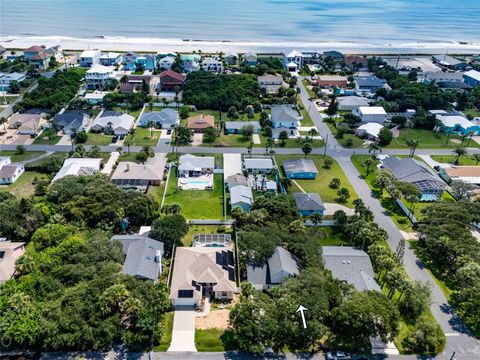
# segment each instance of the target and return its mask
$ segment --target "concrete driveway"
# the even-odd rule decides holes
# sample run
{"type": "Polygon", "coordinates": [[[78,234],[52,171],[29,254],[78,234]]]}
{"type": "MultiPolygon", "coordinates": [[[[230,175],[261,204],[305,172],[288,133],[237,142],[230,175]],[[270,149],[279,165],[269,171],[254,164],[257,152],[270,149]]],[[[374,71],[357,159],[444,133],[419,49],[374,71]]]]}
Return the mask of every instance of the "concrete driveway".
{"type": "Polygon", "coordinates": [[[172,335],[172,340],[168,352],[196,352],[197,350],[195,346],[195,322],[196,314],[194,308],[187,308],[185,309],[176,309],[174,312],[173,328],[172,335]]]}

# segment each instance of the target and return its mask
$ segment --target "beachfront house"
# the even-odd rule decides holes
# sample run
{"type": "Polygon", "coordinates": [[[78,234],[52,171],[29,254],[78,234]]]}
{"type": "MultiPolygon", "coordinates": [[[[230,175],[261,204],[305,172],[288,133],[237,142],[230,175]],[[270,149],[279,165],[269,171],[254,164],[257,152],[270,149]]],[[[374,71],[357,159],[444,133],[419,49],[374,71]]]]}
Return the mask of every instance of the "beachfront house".
{"type": "Polygon", "coordinates": [[[135,71],[137,70],[137,66],[136,59],[141,55],[133,51],[131,51],[124,54],[123,55],[123,70],[128,71],[135,71]]]}
{"type": "Polygon", "coordinates": [[[164,243],[150,238],[144,234],[142,235],[116,235],[111,238],[111,241],[117,241],[121,243],[125,258],[123,266],[122,273],[136,277],[143,280],[150,280],[156,282],[162,271],[162,263],[161,263],[164,252],[164,243]]]}
{"type": "Polygon", "coordinates": [[[122,63],[123,59],[122,55],[120,53],[112,52],[108,52],[103,54],[102,54],[99,59],[99,64],[103,65],[104,66],[114,66],[119,65],[122,63]]]}
{"type": "Polygon", "coordinates": [[[430,113],[434,114],[438,120],[438,124],[435,128],[436,131],[443,132],[449,134],[458,134],[462,135],[467,134],[478,135],[480,132],[480,125],[471,121],[464,116],[459,113],[453,113],[442,110],[431,110],[430,113]]]}
{"type": "Polygon", "coordinates": [[[173,268],[169,299],[174,307],[199,307],[204,297],[209,299],[211,297],[221,301],[230,301],[234,299],[234,294],[238,291],[235,280],[235,266],[234,255],[231,246],[216,247],[214,246],[196,246],[192,247],[177,247],[175,253],[175,260],[173,268]]]}
{"type": "Polygon", "coordinates": [[[253,287],[258,290],[266,290],[272,287],[280,285],[288,278],[298,276],[300,272],[300,268],[297,260],[292,253],[282,247],[278,246],[269,258],[266,263],[257,265],[249,264],[247,266],[247,281],[252,284],[253,287]]]}
{"type": "Polygon", "coordinates": [[[202,70],[215,73],[219,73],[223,72],[223,62],[219,59],[213,57],[204,58],[201,64],[202,70]]]}
{"type": "Polygon", "coordinates": [[[101,116],[96,118],[93,123],[90,129],[93,132],[102,132],[108,135],[113,134],[121,138],[123,138],[128,134],[134,123],[135,118],[132,116],[126,113],[117,112],[113,111],[104,111],[101,116]]]}
{"type": "Polygon", "coordinates": [[[465,72],[463,75],[464,82],[472,87],[476,87],[480,86],[480,72],[476,70],[472,70],[465,72]]]}
{"type": "Polygon", "coordinates": [[[446,68],[454,70],[465,70],[467,66],[467,62],[466,61],[455,58],[446,54],[443,54],[439,55],[433,55],[432,57],[432,61],[439,66],[443,68],[446,68]]]}
{"type": "Polygon", "coordinates": [[[249,186],[242,185],[238,185],[230,188],[230,201],[231,209],[237,208],[241,208],[245,212],[249,212],[253,201],[253,197],[252,188],[249,186]]]}
{"type": "Polygon", "coordinates": [[[88,90],[100,90],[112,84],[113,78],[114,80],[114,75],[113,70],[109,67],[99,64],[95,64],[86,72],[85,77],[85,82],[88,90]]]}
{"type": "Polygon", "coordinates": [[[261,89],[262,89],[268,94],[274,94],[278,93],[281,88],[287,88],[288,86],[283,79],[284,78],[280,75],[275,75],[267,74],[262,76],[258,76],[258,83],[261,89]]]}
{"type": "Polygon", "coordinates": [[[78,132],[84,130],[87,123],[90,117],[86,111],[78,110],[66,110],[61,113],[57,113],[54,117],[54,121],[58,128],[62,129],[63,133],[66,135],[70,135],[78,132]]]}
{"type": "Polygon", "coordinates": [[[26,78],[26,73],[20,73],[14,72],[12,73],[0,73],[0,91],[9,92],[11,86],[13,82],[19,83],[25,80],[26,78]]]}
{"type": "Polygon", "coordinates": [[[318,214],[323,216],[323,214],[326,209],[324,204],[319,194],[317,193],[309,193],[297,192],[292,194],[297,208],[299,212],[302,216],[309,216],[314,214],[318,214]]]}
{"type": "Polygon", "coordinates": [[[143,112],[137,124],[138,126],[145,127],[153,126],[162,129],[170,129],[178,125],[180,121],[178,113],[175,109],[170,108],[166,108],[159,111],[155,111],[149,112],[147,111],[143,112]]]}
{"type": "Polygon", "coordinates": [[[287,70],[290,71],[297,71],[303,68],[304,56],[302,52],[295,50],[294,50],[289,53],[285,54],[284,55],[284,64],[287,70]]]}
{"type": "Polygon", "coordinates": [[[170,70],[175,62],[176,58],[177,57],[170,56],[166,56],[157,61],[157,63],[158,69],[163,70],[170,70]]]}
{"type": "Polygon", "coordinates": [[[165,92],[173,92],[177,89],[182,90],[185,84],[186,78],[183,74],[178,73],[172,70],[164,70],[159,76],[160,82],[159,80],[159,85],[160,91],[165,92]]]}
{"type": "Polygon", "coordinates": [[[316,179],[318,172],[317,168],[313,160],[307,159],[302,158],[302,159],[285,160],[282,164],[286,177],[290,179],[316,179]]]}
{"type": "Polygon", "coordinates": [[[57,181],[67,176],[84,176],[93,175],[100,170],[101,166],[102,158],[67,158],[64,162],[62,167],[52,180],[52,183],[57,181]]]}
{"type": "Polygon", "coordinates": [[[179,157],[179,164],[177,170],[177,177],[196,177],[204,175],[213,173],[215,166],[215,161],[214,157],[210,157],[196,156],[190,154],[186,154],[179,157]]]}
{"type": "Polygon", "coordinates": [[[5,157],[1,156],[0,159],[0,185],[6,185],[15,183],[18,179],[24,172],[25,168],[23,164],[11,164],[11,157],[5,157]]]}
{"type": "Polygon", "coordinates": [[[226,121],[225,124],[225,133],[228,134],[240,134],[242,129],[243,128],[247,126],[252,126],[255,134],[258,134],[260,131],[260,127],[259,122],[255,121],[226,121]]]}
{"type": "Polygon", "coordinates": [[[383,167],[391,172],[394,177],[397,181],[408,182],[417,186],[421,193],[419,201],[439,201],[442,195],[445,187],[444,182],[440,180],[437,176],[424,165],[416,160],[411,158],[399,158],[394,156],[390,156],[383,161],[383,167]]]}
{"type": "Polygon", "coordinates": [[[180,58],[183,71],[187,73],[196,71],[200,70],[200,64],[201,56],[198,54],[182,54],[180,58]]]}
{"type": "Polygon", "coordinates": [[[384,127],[384,126],[379,123],[370,122],[362,125],[358,127],[355,131],[358,137],[365,138],[372,141],[378,141],[380,132],[384,127]]]}
{"type": "Polygon", "coordinates": [[[360,77],[358,76],[354,77],[354,81],[355,89],[358,95],[373,95],[378,89],[383,88],[389,88],[386,79],[380,79],[375,76],[364,76],[360,77]]]}
{"type": "Polygon", "coordinates": [[[15,242],[9,241],[5,238],[0,238],[0,284],[1,284],[11,279],[15,276],[17,267],[16,263],[19,258],[24,255],[25,251],[25,242],[15,242]]]}
{"type": "Polygon", "coordinates": [[[239,57],[238,53],[232,52],[227,52],[224,57],[227,64],[232,65],[236,65],[238,61],[239,57]]]}
{"type": "Polygon", "coordinates": [[[156,58],[155,56],[148,54],[143,54],[145,55],[141,55],[136,58],[136,68],[151,71],[155,70],[157,65],[156,58]]]}
{"type": "Polygon", "coordinates": [[[362,56],[356,55],[346,55],[344,59],[345,64],[350,70],[355,71],[356,71],[362,68],[366,68],[368,64],[368,62],[367,58],[362,56]]]}
{"type": "Polygon", "coordinates": [[[46,48],[43,44],[42,46],[34,45],[24,51],[24,55],[30,65],[34,67],[39,69],[44,70],[49,68],[50,60],[53,57],[57,58],[59,54],[60,46],[55,46],[50,48],[46,48]]]}
{"type": "Polygon", "coordinates": [[[366,123],[373,122],[380,123],[384,123],[386,119],[386,113],[383,107],[379,106],[371,106],[373,107],[365,106],[360,106],[352,111],[352,113],[361,119],[361,122],[366,123]]]}
{"type": "Polygon", "coordinates": [[[274,169],[274,165],[271,158],[245,158],[244,160],[244,164],[243,166],[245,171],[250,174],[260,174],[258,173],[265,174],[269,173],[274,169]]]}
{"type": "Polygon", "coordinates": [[[244,62],[249,66],[256,66],[258,62],[258,56],[257,54],[252,52],[249,52],[244,55],[244,62]]]}
{"type": "Polygon", "coordinates": [[[80,54],[79,59],[79,66],[82,67],[91,67],[99,63],[99,62],[101,55],[101,51],[97,50],[85,50],[80,54]]]}
{"type": "Polygon", "coordinates": [[[270,119],[272,123],[272,138],[278,139],[281,132],[284,131],[286,132],[289,138],[295,138],[299,136],[300,120],[304,119],[300,113],[291,107],[284,105],[279,106],[273,106],[271,109],[270,119]]]}
{"type": "Polygon", "coordinates": [[[327,51],[323,52],[323,57],[326,58],[331,58],[337,63],[343,63],[345,58],[345,55],[342,53],[336,50],[329,50],[331,51],[327,51]]]}

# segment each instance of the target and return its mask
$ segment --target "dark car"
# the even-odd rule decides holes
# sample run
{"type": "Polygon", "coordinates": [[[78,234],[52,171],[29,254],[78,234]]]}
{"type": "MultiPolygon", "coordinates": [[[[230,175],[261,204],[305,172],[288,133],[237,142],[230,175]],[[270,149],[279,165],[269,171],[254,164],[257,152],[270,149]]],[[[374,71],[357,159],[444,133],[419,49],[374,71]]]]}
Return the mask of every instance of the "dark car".
{"type": "Polygon", "coordinates": [[[333,352],[329,352],[325,354],[326,360],[351,360],[351,355],[348,353],[340,351],[337,351],[333,352]]]}

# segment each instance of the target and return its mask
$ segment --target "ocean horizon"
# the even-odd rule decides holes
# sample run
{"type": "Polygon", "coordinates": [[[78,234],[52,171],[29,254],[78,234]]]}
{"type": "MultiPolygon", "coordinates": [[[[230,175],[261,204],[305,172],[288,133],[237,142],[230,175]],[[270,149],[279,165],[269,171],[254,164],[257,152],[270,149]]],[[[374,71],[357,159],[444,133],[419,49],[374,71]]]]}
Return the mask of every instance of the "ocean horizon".
{"type": "Polygon", "coordinates": [[[317,0],[296,1],[288,0],[219,0],[215,1],[197,0],[170,1],[160,0],[139,0],[135,2],[123,0],[0,0],[0,37],[37,37],[60,36],[84,39],[89,38],[150,38],[201,41],[318,42],[352,42],[378,44],[406,42],[423,42],[427,43],[444,42],[480,42],[480,0],[440,0],[436,1],[400,0],[339,0],[335,1],[317,0]]]}

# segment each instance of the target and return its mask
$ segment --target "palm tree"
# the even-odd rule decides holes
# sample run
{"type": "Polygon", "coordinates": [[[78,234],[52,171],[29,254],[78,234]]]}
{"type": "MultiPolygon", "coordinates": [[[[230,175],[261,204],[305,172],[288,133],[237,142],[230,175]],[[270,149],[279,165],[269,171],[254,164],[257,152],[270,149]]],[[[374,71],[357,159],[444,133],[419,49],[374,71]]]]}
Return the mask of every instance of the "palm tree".
{"type": "Polygon", "coordinates": [[[313,128],[309,130],[309,132],[311,140],[313,140],[313,137],[317,135],[318,135],[318,131],[314,128],[313,128]]]}
{"type": "Polygon", "coordinates": [[[478,153],[474,154],[473,153],[473,158],[474,158],[476,162],[476,167],[480,161],[480,154],[478,153]]]}
{"type": "Polygon", "coordinates": [[[164,96],[162,99],[162,102],[164,106],[165,108],[167,104],[167,100],[164,96]]]}
{"type": "Polygon", "coordinates": [[[375,164],[375,160],[373,158],[369,157],[363,162],[363,166],[366,167],[366,176],[368,177],[369,174],[371,170],[371,167],[375,164]]]}
{"type": "Polygon", "coordinates": [[[247,147],[247,151],[251,159],[252,155],[253,144],[254,146],[253,142],[250,142],[248,146],[247,147]]]}
{"type": "Polygon", "coordinates": [[[407,139],[406,141],[406,145],[410,147],[410,152],[409,157],[413,158],[417,147],[418,147],[420,143],[420,139],[418,138],[414,139],[407,139]]]}
{"type": "Polygon", "coordinates": [[[382,150],[381,148],[378,144],[374,143],[371,143],[369,146],[368,152],[371,153],[373,153],[374,156],[378,150],[381,154],[382,150]]]}
{"type": "Polygon", "coordinates": [[[311,153],[313,149],[311,144],[309,142],[305,142],[307,143],[304,143],[302,147],[302,151],[304,152],[304,157],[307,158],[307,155],[311,153]]]}
{"type": "Polygon", "coordinates": [[[123,147],[119,146],[119,148],[118,146],[116,150],[120,155],[121,157],[123,154],[123,147]]]}
{"type": "Polygon", "coordinates": [[[142,148],[142,151],[146,154],[147,154],[148,157],[154,157],[154,151],[152,147],[147,145],[142,148]]]}
{"type": "Polygon", "coordinates": [[[459,163],[460,157],[463,156],[467,155],[467,153],[468,153],[466,149],[462,147],[461,147],[454,149],[453,153],[454,152],[456,154],[455,165],[458,165],[459,163]]]}
{"type": "Polygon", "coordinates": [[[153,131],[154,123],[153,121],[149,121],[148,124],[148,125],[150,129],[150,138],[154,139],[153,138],[153,131]]]}
{"type": "Polygon", "coordinates": [[[130,154],[130,150],[131,142],[129,139],[125,139],[127,140],[124,140],[124,145],[128,147],[127,148],[128,154],[130,154]]]}

